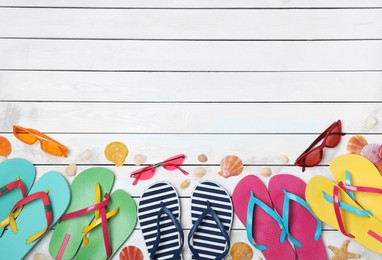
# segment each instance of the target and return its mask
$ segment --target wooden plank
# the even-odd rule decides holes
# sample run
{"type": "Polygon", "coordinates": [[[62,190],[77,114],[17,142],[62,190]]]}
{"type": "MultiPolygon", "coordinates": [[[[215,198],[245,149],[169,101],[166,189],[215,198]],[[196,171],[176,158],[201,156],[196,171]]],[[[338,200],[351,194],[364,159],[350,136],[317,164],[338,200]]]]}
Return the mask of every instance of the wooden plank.
{"type": "Polygon", "coordinates": [[[54,2],[47,0],[34,0],[33,2],[26,0],[0,0],[0,6],[41,6],[64,7],[87,7],[92,8],[99,7],[130,8],[325,8],[329,7],[331,8],[378,7],[382,7],[382,0],[339,0],[335,1],[325,0],[318,1],[312,0],[295,0],[285,1],[279,0],[273,1],[261,0],[257,1],[245,0],[239,0],[235,1],[227,0],[212,0],[208,1],[198,0],[182,0],[178,1],[164,0],[147,0],[143,1],[139,0],[132,0],[128,1],[122,0],[110,0],[106,2],[101,0],[83,0],[79,1],[71,0],[59,0],[54,2]]]}
{"type": "Polygon", "coordinates": [[[1,87],[0,96],[2,100],[25,101],[98,101],[137,102],[141,101],[150,102],[195,102],[200,101],[211,102],[258,102],[329,101],[382,101],[382,72],[313,72],[291,73],[162,73],[133,72],[121,73],[105,72],[101,73],[93,72],[52,72],[36,71],[32,72],[8,71],[0,72],[1,87]],[[309,92],[304,90],[309,87],[309,92]]]}
{"type": "Polygon", "coordinates": [[[263,103],[233,103],[228,105],[223,103],[167,103],[163,104],[153,103],[82,103],[30,102],[26,103],[20,102],[9,102],[0,103],[0,119],[8,119],[0,121],[0,132],[12,132],[12,124],[19,124],[46,132],[131,133],[317,133],[323,131],[334,121],[342,118],[345,132],[358,133],[366,132],[375,133],[381,133],[381,125],[377,124],[374,129],[367,129],[364,122],[368,116],[380,117],[379,105],[371,104],[349,103],[294,103],[290,104],[280,103],[273,104],[263,103]]]}
{"type": "Polygon", "coordinates": [[[3,8],[0,11],[0,37],[26,37],[49,38],[83,38],[142,39],[242,39],[248,40],[313,39],[367,39],[382,38],[382,9],[338,9],[328,10],[324,9],[304,10],[233,10],[171,10],[91,9],[59,9],[19,8],[15,9],[3,8]]]}
{"type": "Polygon", "coordinates": [[[347,41],[325,42],[309,41],[295,42],[291,41],[283,42],[254,42],[242,41],[238,42],[226,41],[212,42],[182,41],[109,41],[43,40],[28,40],[2,39],[0,43],[0,51],[3,55],[0,64],[0,70],[119,70],[144,70],[155,71],[159,70],[172,71],[312,71],[323,70],[382,70],[382,41],[347,41]]]}

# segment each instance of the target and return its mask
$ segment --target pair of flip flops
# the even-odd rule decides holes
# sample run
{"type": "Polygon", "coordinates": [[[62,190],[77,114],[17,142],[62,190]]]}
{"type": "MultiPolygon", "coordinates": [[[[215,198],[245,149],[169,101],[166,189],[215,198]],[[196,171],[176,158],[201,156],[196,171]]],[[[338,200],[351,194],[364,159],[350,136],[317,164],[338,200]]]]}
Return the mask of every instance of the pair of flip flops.
{"type": "MultiPolygon", "coordinates": [[[[188,244],[192,254],[192,259],[224,259],[228,252],[230,245],[229,233],[232,225],[233,209],[230,197],[226,190],[216,183],[209,181],[205,181],[200,183],[196,186],[191,198],[191,216],[193,226],[188,235],[188,244]]],[[[180,224],[180,204],[178,195],[174,187],[166,182],[160,182],[152,185],[144,191],[139,203],[138,212],[139,221],[150,259],[182,259],[182,251],[184,243],[184,234],[180,224]]]]}
{"type": "Polygon", "coordinates": [[[305,194],[306,184],[300,179],[292,175],[285,174],[281,174],[272,177],[269,182],[268,189],[262,181],[255,175],[249,175],[243,178],[236,186],[232,197],[235,213],[246,228],[248,240],[256,249],[261,251],[267,260],[276,260],[281,259],[290,260],[301,259],[318,260],[327,259],[325,247],[321,238],[321,222],[315,217],[305,199],[305,194]]]}
{"type": "Polygon", "coordinates": [[[62,175],[57,172],[51,171],[44,174],[34,183],[36,171],[32,163],[23,159],[12,159],[4,161],[0,165],[0,235],[0,255],[2,259],[21,259],[33,248],[52,226],[56,223],[66,210],[69,204],[70,198],[70,191],[68,183],[62,175]]]}
{"type": "Polygon", "coordinates": [[[137,219],[136,206],[134,201],[128,193],[122,190],[117,190],[110,194],[114,181],[114,176],[113,172],[105,168],[99,167],[94,167],[81,172],[73,181],[70,187],[72,198],[67,212],[60,220],[56,226],[49,245],[49,251],[52,257],[56,259],[108,259],[112,257],[131,234],[135,227],[137,219]]]}
{"type": "Polygon", "coordinates": [[[315,176],[308,182],[306,192],[306,198],[313,211],[322,221],[335,228],[364,246],[377,253],[382,254],[382,208],[380,204],[382,192],[382,178],[377,168],[367,159],[359,155],[353,154],[346,154],[338,157],[332,160],[330,164],[331,171],[337,183],[334,182],[322,176],[315,176]]]}

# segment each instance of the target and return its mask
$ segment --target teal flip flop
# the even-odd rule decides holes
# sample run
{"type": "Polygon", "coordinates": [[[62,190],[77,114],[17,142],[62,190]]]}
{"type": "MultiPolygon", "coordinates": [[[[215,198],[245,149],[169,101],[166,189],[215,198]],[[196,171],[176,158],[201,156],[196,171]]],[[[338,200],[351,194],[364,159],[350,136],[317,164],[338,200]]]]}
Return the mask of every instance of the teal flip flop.
{"type": "Polygon", "coordinates": [[[23,188],[26,196],[31,188],[35,178],[36,173],[35,168],[32,163],[26,160],[22,159],[11,159],[0,163],[0,238],[2,235],[4,230],[3,226],[7,224],[7,220],[10,212],[15,204],[21,199],[23,198],[22,190],[23,188]]]}
{"type": "Polygon", "coordinates": [[[36,182],[31,189],[28,196],[16,203],[11,212],[12,213],[17,212],[21,209],[18,216],[15,221],[13,226],[10,220],[10,225],[0,240],[0,256],[4,259],[21,259],[33,248],[52,226],[57,222],[67,209],[70,201],[70,191],[69,186],[65,178],[58,172],[51,171],[46,173],[40,178],[36,182]]]}
{"type": "MultiPolygon", "coordinates": [[[[115,179],[113,172],[108,169],[100,167],[93,167],[81,172],[73,181],[70,187],[72,198],[66,215],[79,210],[90,207],[96,204],[96,188],[98,185],[100,192],[99,197],[101,201],[106,193],[110,193],[115,179]]],[[[95,216],[94,212],[88,212],[87,214],[64,220],[57,224],[53,233],[49,246],[49,251],[51,256],[56,259],[73,259],[77,252],[82,242],[82,231],[83,227],[88,226],[95,216]]]]}

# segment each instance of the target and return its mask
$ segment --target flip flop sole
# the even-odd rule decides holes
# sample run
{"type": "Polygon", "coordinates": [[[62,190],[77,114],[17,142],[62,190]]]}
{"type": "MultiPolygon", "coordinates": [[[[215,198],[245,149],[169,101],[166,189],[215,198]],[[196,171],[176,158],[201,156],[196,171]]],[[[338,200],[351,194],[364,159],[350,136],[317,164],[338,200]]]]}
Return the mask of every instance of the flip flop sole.
{"type": "MultiPolygon", "coordinates": [[[[73,181],[70,187],[72,198],[69,207],[67,211],[68,213],[91,206],[95,204],[95,193],[96,185],[99,184],[101,188],[101,199],[103,199],[104,194],[110,192],[114,182],[114,176],[113,172],[105,168],[99,167],[93,167],[95,168],[90,168],[80,173],[73,181]]],[[[53,233],[49,246],[49,251],[52,257],[56,257],[67,234],[70,236],[61,259],[64,260],[73,258],[77,252],[82,242],[82,228],[90,224],[90,223],[94,217],[94,212],[81,216],[63,221],[57,224],[53,233]]]]}
{"type": "MultiPolygon", "coordinates": [[[[138,217],[141,229],[149,255],[150,255],[157,235],[157,222],[159,210],[161,209],[161,202],[163,202],[167,208],[171,211],[174,216],[179,222],[180,216],[180,204],[177,192],[169,183],[164,182],[160,182],[152,185],[145,190],[140,200],[138,208],[138,217]]],[[[180,245],[180,241],[179,234],[175,226],[171,220],[167,215],[161,215],[159,224],[162,236],[155,256],[157,260],[168,259],[173,259],[174,254],[180,245]]]]}
{"type": "MultiPolygon", "coordinates": [[[[18,177],[24,185],[26,189],[27,195],[34,181],[36,172],[33,164],[26,160],[22,159],[10,159],[0,163],[0,188],[12,182],[16,181],[18,177]]],[[[7,218],[14,205],[22,198],[22,194],[20,190],[16,190],[6,193],[0,197],[0,222],[6,218],[7,218]]],[[[0,228],[0,238],[1,236],[4,228],[0,228]]]]}
{"type": "MultiPolygon", "coordinates": [[[[193,225],[207,208],[207,201],[209,201],[211,207],[215,212],[228,234],[230,233],[233,216],[233,211],[232,202],[227,191],[217,183],[209,181],[205,181],[198,184],[195,188],[191,198],[191,216],[193,225]]],[[[206,215],[206,216],[193,237],[193,246],[198,252],[199,256],[205,259],[216,259],[217,256],[222,254],[226,250],[227,242],[222,235],[221,231],[216,223],[210,215],[206,215]]]]}
{"type": "MultiPolygon", "coordinates": [[[[312,215],[301,205],[294,201],[290,200],[289,215],[289,230],[292,236],[298,240],[302,244],[301,248],[294,247],[299,260],[318,260],[327,259],[326,249],[322,239],[314,240],[317,223],[316,218],[312,215]]],[[[283,190],[284,189],[288,192],[296,195],[305,200],[305,195],[306,185],[300,178],[287,174],[279,174],[271,178],[268,185],[268,190],[274,206],[279,215],[283,217],[283,205],[285,196],[283,190]]]]}
{"type": "MultiPolygon", "coordinates": [[[[253,218],[253,228],[252,232],[255,243],[266,246],[268,249],[262,252],[265,258],[269,260],[276,260],[280,259],[291,260],[295,260],[296,256],[292,247],[286,239],[283,243],[280,243],[281,230],[279,224],[270,216],[264,211],[256,206],[253,218]]],[[[268,207],[273,208],[271,198],[265,185],[256,175],[248,175],[241,180],[236,186],[232,197],[234,210],[240,221],[246,226],[248,205],[251,196],[250,195],[251,191],[253,191],[255,197],[267,205],[268,207]]]]}
{"type": "MultiPolygon", "coordinates": [[[[354,202],[348,194],[331,181],[322,176],[313,176],[307,184],[305,195],[307,201],[315,215],[322,221],[336,229],[340,230],[332,203],[328,202],[323,196],[323,192],[332,198],[333,194],[333,189],[336,185],[339,189],[339,201],[359,210],[364,211],[358,204],[354,202]]],[[[354,240],[373,251],[380,254],[382,253],[382,223],[375,218],[370,216],[369,217],[365,217],[354,214],[346,210],[341,209],[341,214],[347,234],[349,233],[355,236],[354,240]]]]}
{"type": "MultiPolygon", "coordinates": [[[[18,231],[15,233],[10,229],[8,229],[0,240],[0,254],[3,259],[22,259],[42,237],[29,244],[26,243],[27,238],[46,227],[46,219],[44,206],[41,200],[36,200],[25,205],[22,210],[16,221],[18,231]]],[[[44,192],[48,190],[48,195],[51,205],[53,219],[50,227],[54,226],[54,225],[65,212],[70,202],[70,191],[69,186],[65,178],[58,172],[51,171],[46,173],[40,178],[37,181],[30,190],[29,194],[33,194],[37,192],[44,192]]]]}
{"type": "MultiPolygon", "coordinates": [[[[111,249],[112,253],[111,258],[128,238],[134,230],[137,220],[137,214],[135,202],[129,194],[122,190],[115,190],[110,196],[110,202],[107,206],[107,212],[119,208],[118,213],[107,220],[111,249]]],[[[106,254],[102,229],[101,224],[95,228],[97,229],[90,232],[89,239],[89,243],[86,248],[82,246],[74,259],[83,259],[102,260],[106,259],[106,254]]]]}

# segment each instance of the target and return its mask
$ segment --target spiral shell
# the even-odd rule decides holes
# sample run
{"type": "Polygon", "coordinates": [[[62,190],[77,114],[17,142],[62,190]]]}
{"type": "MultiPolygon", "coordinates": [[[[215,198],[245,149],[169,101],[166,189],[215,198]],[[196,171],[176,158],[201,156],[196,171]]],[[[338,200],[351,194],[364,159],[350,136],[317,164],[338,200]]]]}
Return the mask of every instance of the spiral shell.
{"type": "Polygon", "coordinates": [[[369,160],[374,163],[377,163],[380,159],[380,158],[378,154],[379,152],[380,146],[376,144],[369,144],[365,146],[364,146],[361,151],[361,155],[369,160]]]}
{"type": "Polygon", "coordinates": [[[253,255],[253,251],[251,247],[247,244],[243,242],[238,242],[234,244],[233,244],[230,250],[230,255],[231,253],[232,260],[252,260],[253,255]]]}
{"type": "Polygon", "coordinates": [[[350,154],[361,154],[361,152],[362,148],[368,144],[367,140],[362,136],[361,135],[357,135],[350,138],[347,145],[347,149],[350,154]]]}
{"type": "Polygon", "coordinates": [[[11,152],[12,149],[11,144],[7,138],[0,136],[0,156],[8,156],[11,152]]]}
{"type": "Polygon", "coordinates": [[[110,161],[114,163],[117,167],[122,166],[128,153],[128,149],[127,149],[126,145],[121,142],[110,142],[106,147],[104,153],[106,158],[110,161]]]}
{"type": "Polygon", "coordinates": [[[225,178],[231,177],[232,176],[236,176],[240,174],[243,170],[243,164],[242,160],[238,157],[234,155],[228,155],[223,158],[220,163],[221,171],[218,173],[225,178]]]}
{"type": "Polygon", "coordinates": [[[127,246],[122,249],[119,255],[119,259],[122,260],[142,260],[144,259],[143,254],[139,248],[134,246],[127,246]]]}

